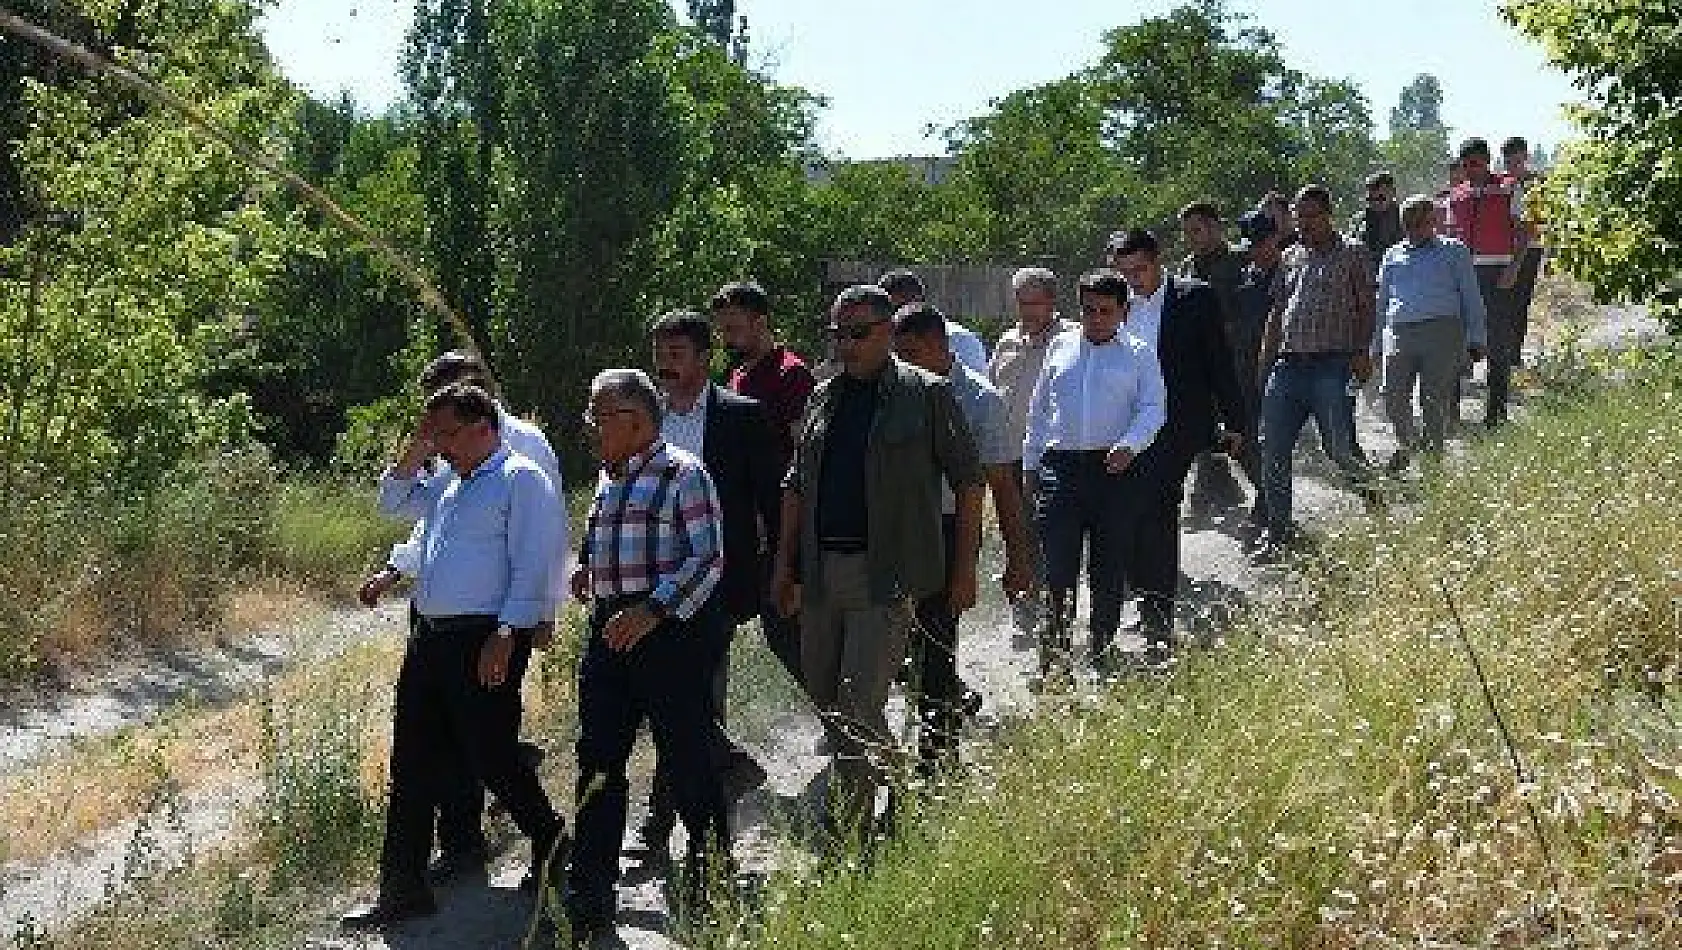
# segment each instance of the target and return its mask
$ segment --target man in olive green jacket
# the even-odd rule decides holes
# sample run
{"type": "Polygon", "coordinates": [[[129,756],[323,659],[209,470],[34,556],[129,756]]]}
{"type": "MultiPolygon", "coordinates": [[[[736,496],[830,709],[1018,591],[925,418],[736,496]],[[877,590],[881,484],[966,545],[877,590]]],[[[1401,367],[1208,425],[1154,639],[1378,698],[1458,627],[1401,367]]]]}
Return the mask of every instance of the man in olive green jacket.
{"type": "Polygon", "coordinates": [[[859,835],[869,832],[877,790],[883,783],[883,760],[896,753],[884,712],[889,685],[906,652],[914,602],[944,589],[955,614],[974,605],[984,482],[976,448],[947,381],[892,356],[892,302],[878,286],[858,285],[841,292],[832,307],[830,332],[844,371],[820,384],[811,397],[784,487],[782,531],[772,585],[784,615],[802,614],[801,657],[806,687],[820,713],[836,759],[833,815],[843,833],[859,835]],[[942,483],[951,485],[957,499],[955,559],[946,564],[942,526],[942,483]]]}

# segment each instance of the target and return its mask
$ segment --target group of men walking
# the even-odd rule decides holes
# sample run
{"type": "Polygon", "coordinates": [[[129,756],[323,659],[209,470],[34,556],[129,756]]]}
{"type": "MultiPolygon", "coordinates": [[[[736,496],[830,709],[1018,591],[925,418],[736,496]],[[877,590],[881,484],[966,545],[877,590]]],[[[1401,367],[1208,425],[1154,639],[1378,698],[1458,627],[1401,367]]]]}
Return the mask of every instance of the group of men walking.
{"type": "Polygon", "coordinates": [[[410,634],[396,693],[389,807],[378,900],[345,924],[376,928],[434,911],[433,886],[484,868],[483,797],[488,788],[533,845],[527,888],[556,887],[578,940],[611,926],[629,799],[628,763],[637,731],[647,724],[658,761],[639,847],[661,859],[680,820],[689,846],[679,893],[685,905],[704,907],[707,881],[729,871],[730,804],[766,774],[724,728],[729,645],[737,626],[752,620],[819,713],[834,765],[823,826],[837,841],[866,842],[894,813],[888,779],[906,764],[931,777],[955,761],[959,734],[981,699],[958,675],[959,617],[976,604],[985,497],[990,493],[1006,559],[1000,584],[1039,637],[1039,681],[1047,686],[1074,674],[1076,591],[1083,574],[1089,591],[1087,661],[1099,673],[1166,666],[1174,648],[1181,509],[1191,472],[1195,505],[1237,489],[1227,458],[1255,485],[1259,559],[1278,558],[1291,541],[1291,457],[1301,427],[1313,417],[1327,454],[1360,485],[1372,476],[1354,437],[1353,392],[1382,363],[1385,404],[1404,448],[1391,467],[1442,447],[1463,364],[1490,355],[1490,424],[1505,417],[1506,379],[1523,333],[1516,299],[1528,250],[1519,175],[1491,176],[1486,145],[1474,139],[1461,152],[1467,175],[1441,206],[1420,195],[1396,205],[1393,182],[1375,176],[1355,236],[1338,234],[1325,188],[1303,187],[1281,213],[1274,195],[1238,219],[1239,247],[1226,244],[1221,211],[1201,201],[1179,215],[1189,255],[1171,272],[1156,235],[1139,228],[1112,235],[1101,266],[1077,280],[1078,321],[1058,314],[1058,276],[1045,268],[1021,268],[1010,281],[1018,318],[992,349],[929,302],[917,275],[901,270],[840,292],[827,312],[828,358],[814,370],[774,336],[768,294],[755,283],[726,284],[701,312],[666,313],[648,327],[651,369],[609,369],[595,376],[583,420],[602,465],[578,546],[571,547],[557,457],[543,435],[495,401],[485,367],[469,354],[446,353],[424,373],[425,412],[379,487],[380,510],[416,525],[362,592],[372,605],[402,576],[411,577],[410,634]],[[537,779],[537,750],[519,743],[521,676],[569,597],[589,616],[579,669],[575,835],[570,836],[537,779]],[[917,755],[907,762],[892,740],[884,706],[905,669],[920,721],[917,755]],[[1126,598],[1137,597],[1142,656],[1116,649],[1126,598]],[[732,365],[727,386],[709,377],[720,344],[732,365]],[[1412,391],[1418,384],[1424,429],[1413,426],[1412,391]],[[1436,234],[1443,216],[1465,241],[1436,234]]]}

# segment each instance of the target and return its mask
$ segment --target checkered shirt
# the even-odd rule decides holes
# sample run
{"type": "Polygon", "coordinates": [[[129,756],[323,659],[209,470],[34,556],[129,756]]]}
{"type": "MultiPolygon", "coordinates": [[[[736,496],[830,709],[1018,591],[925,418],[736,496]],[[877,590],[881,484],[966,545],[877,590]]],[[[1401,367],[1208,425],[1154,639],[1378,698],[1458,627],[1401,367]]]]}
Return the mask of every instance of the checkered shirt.
{"type": "Polygon", "coordinates": [[[592,595],[599,600],[646,594],[651,608],[659,615],[687,620],[699,611],[720,581],[723,567],[721,510],[713,482],[698,457],[658,440],[647,451],[627,461],[622,477],[602,471],[588,518],[581,560],[588,570],[592,595]]]}

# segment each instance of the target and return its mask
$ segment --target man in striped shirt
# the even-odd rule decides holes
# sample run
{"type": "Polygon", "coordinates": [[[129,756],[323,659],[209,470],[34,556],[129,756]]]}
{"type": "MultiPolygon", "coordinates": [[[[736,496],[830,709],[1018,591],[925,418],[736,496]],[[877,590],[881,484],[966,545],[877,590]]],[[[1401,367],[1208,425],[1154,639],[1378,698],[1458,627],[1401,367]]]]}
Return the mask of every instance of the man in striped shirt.
{"type": "Polygon", "coordinates": [[[708,757],[708,642],[724,619],[713,595],[723,573],[722,514],[713,483],[699,458],[660,439],[661,403],[655,384],[641,370],[609,369],[595,377],[584,422],[596,439],[603,465],[572,585],[574,597],[589,604],[589,636],[580,665],[576,842],[565,902],[575,938],[613,927],[620,848],[627,814],[627,764],[639,724],[647,716],[659,758],[670,767],[678,813],[688,832],[689,857],[683,893],[699,897],[710,854],[727,853],[726,807],[718,773],[708,757]]]}

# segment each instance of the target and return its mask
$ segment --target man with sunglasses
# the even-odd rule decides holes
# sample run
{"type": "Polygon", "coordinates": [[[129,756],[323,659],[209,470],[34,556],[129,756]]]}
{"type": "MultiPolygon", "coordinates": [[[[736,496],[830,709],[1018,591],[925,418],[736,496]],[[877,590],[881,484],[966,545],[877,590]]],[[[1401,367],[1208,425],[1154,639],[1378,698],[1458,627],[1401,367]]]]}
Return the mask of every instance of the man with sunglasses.
{"type": "Polygon", "coordinates": [[[801,613],[803,678],[836,754],[831,830],[862,842],[872,831],[876,796],[885,776],[881,758],[895,751],[883,708],[894,672],[904,659],[911,628],[911,605],[944,589],[948,606],[955,616],[976,602],[983,478],[977,450],[947,381],[894,358],[891,322],[895,307],[887,292],[875,285],[855,285],[841,292],[830,309],[830,331],[843,370],[814,390],[784,485],[780,540],[773,577],[779,605],[785,615],[801,613]],[[955,497],[953,562],[949,569],[942,539],[942,485],[950,485],[955,497]]]}
{"type": "Polygon", "coordinates": [[[397,684],[389,774],[391,788],[380,865],[379,896],[372,906],[343,919],[347,929],[379,929],[436,909],[426,872],[433,839],[434,810],[460,773],[470,774],[489,789],[532,843],[532,883],[540,883],[546,865],[552,877],[565,863],[564,825],[545,794],[533,764],[519,754],[518,737],[521,715],[520,683],[531,652],[533,633],[551,605],[551,567],[559,556],[564,511],[549,479],[533,461],[510,451],[500,435],[497,403],[478,386],[453,384],[429,396],[422,417],[398,460],[379,480],[379,508],[385,515],[426,522],[412,603],[411,630],[397,684]],[[422,465],[436,455],[446,462],[445,470],[427,475],[422,465]]]}

